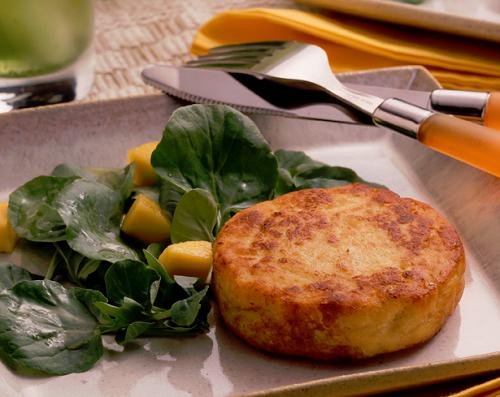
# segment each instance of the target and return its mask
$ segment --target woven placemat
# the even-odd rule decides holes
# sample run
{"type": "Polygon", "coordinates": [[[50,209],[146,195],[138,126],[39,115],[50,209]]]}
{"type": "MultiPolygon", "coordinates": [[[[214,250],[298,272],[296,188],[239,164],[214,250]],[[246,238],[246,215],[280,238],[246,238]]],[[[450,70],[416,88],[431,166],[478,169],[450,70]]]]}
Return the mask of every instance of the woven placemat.
{"type": "Polygon", "coordinates": [[[280,7],[293,8],[297,7],[292,0],[95,0],[95,70],[93,86],[85,100],[105,99],[145,94],[156,91],[142,83],[140,72],[149,63],[160,63],[181,64],[192,57],[189,50],[195,32],[203,23],[217,13],[225,9],[260,7],[280,7]]]}

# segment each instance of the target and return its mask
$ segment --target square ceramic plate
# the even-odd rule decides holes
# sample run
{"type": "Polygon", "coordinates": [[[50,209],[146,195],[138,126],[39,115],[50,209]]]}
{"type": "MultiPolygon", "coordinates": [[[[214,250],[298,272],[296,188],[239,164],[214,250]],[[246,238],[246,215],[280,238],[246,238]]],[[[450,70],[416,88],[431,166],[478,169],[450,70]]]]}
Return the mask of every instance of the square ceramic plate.
{"type": "MultiPolygon", "coordinates": [[[[246,393],[281,395],[352,395],[457,377],[500,368],[500,243],[500,180],[426,149],[410,139],[373,127],[259,116],[254,118],[273,148],[301,149],[317,160],[352,167],[364,178],[383,184],[400,194],[428,202],[440,210],[457,226],[466,245],[468,265],[464,295],[457,309],[437,336],[421,347],[357,363],[340,364],[281,358],[261,353],[237,339],[212,315],[210,333],[189,339],[145,338],[128,345],[120,354],[108,338],[106,355],[88,372],[58,377],[35,378],[16,375],[0,363],[0,395],[29,397],[58,396],[86,397],[91,396],[221,396],[246,393]]],[[[0,200],[5,200],[12,190],[34,176],[49,172],[58,163],[67,162],[80,166],[123,166],[127,148],[159,138],[169,115],[180,103],[160,94],[102,102],[78,103],[18,111],[0,116],[0,200]]],[[[421,68],[398,68],[392,70],[343,76],[345,80],[406,88],[432,89],[437,86],[421,68]]],[[[29,262],[29,252],[21,251],[14,258],[25,263],[29,262]]]]}
{"type": "Polygon", "coordinates": [[[423,0],[422,4],[414,5],[395,0],[296,0],[300,3],[317,6],[333,10],[364,17],[427,29],[434,30],[500,42],[500,0],[423,0]]]}

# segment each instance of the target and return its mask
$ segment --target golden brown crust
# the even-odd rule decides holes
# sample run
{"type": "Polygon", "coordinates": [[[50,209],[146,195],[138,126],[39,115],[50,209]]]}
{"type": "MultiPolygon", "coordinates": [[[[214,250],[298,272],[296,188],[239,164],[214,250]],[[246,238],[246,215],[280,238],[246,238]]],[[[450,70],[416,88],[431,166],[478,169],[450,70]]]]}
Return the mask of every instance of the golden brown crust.
{"type": "Polygon", "coordinates": [[[214,267],[213,278],[215,293],[223,319],[234,332],[252,345],[271,352],[328,359],[339,357],[366,357],[407,347],[427,340],[437,332],[456,306],[463,290],[464,254],[460,238],[452,226],[430,206],[412,199],[401,198],[392,191],[354,184],[330,189],[308,189],[287,194],[270,201],[262,202],[235,215],[221,231],[214,246],[214,267]]]}

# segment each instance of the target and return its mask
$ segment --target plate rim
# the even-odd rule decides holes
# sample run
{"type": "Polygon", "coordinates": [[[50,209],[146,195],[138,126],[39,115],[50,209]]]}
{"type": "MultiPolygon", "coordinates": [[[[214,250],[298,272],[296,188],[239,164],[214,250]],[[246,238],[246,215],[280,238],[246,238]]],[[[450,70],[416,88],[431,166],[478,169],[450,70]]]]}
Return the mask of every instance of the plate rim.
{"type": "Polygon", "coordinates": [[[415,5],[403,3],[391,0],[352,0],[348,2],[336,0],[295,0],[299,3],[308,6],[315,6],[326,9],[377,20],[407,25],[428,30],[435,30],[439,31],[477,39],[484,39],[495,42],[500,42],[500,24],[493,21],[474,18],[427,8],[419,7],[419,5],[415,5]]]}
{"type": "MultiPolygon", "coordinates": [[[[500,368],[500,352],[493,352],[455,360],[442,361],[423,366],[419,365],[369,371],[344,375],[339,375],[327,378],[287,385],[245,394],[247,396],[298,396],[306,392],[313,393],[316,397],[330,395],[335,392],[335,395],[350,395],[362,393],[370,393],[401,389],[417,385],[423,385],[475,374],[483,373],[500,368]]],[[[33,115],[37,112],[54,112],[59,113],[69,109],[91,108],[95,106],[99,106],[104,102],[108,104],[118,104],[124,101],[131,101],[148,102],[164,98],[163,94],[155,93],[132,97],[103,100],[74,102],[44,107],[19,110],[5,114],[5,121],[16,114],[33,115]]],[[[362,75],[372,72],[364,72],[348,73],[344,75],[362,75]]],[[[398,67],[388,69],[406,69],[415,67],[398,67]]]]}
{"type": "Polygon", "coordinates": [[[299,397],[307,393],[316,397],[329,397],[333,396],[342,397],[372,394],[402,390],[434,384],[455,379],[497,371],[500,367],[500,352],[483,354],[463,359],[450,360],[431,363],[426,366],[409,366],[342,375],[284,386],[240,395],[247,397],[299,397]]]}

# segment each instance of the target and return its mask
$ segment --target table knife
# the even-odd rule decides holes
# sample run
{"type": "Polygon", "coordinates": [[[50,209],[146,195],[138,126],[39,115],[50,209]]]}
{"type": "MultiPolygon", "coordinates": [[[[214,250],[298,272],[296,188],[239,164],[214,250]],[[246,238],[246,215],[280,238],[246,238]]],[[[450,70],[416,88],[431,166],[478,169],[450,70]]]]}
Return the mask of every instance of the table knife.
{"type": "MultiPolygon", "coordinates": [[[[152,65],[143,70],[142,77],[145,82],[171,95],[193,102],[228,104],[248,113],[262,113],[282,116],[351,123],[368,123],[370,118],[348,107],[325,93],[312,89],[294,88],[264,79],[236,73],[232,73],[211,69],[164,65],[152,65]]],[[[419,106],[426,107],[440,112],[480,121],[492,128],[500,129],[500,93],[494,93],[437,89],[431,92],[400,89],[366,85],[347,84],[345,86],[383,98],[398,98],[419,106]]]]}
{"type": "MultiPolygon", "coordinates": [[[[275,115],[353,123],[376,124],[415,139],[431,148],[500,178],[500,132],[496,130],[452,117],[439,112],[432,112],[421,106],[414,106],[391,90],[389,99],[383,100],[384,94],[379,87],[372,98],[383,103],[371,113],[354,106],[349,106],[320,86],[300,80],[284,83],[277,79],[268,79],[265,75],[241,73],[199,68],[163,66],[152,66],[144,70],[142,74],[144,81],[170,94],[192,102],[228,104],[248,113],[266,113],[275,115]],[[424,122],[430,119],[429,114],[432,118],[432,123],[424,122]]],[[[431,94],[427,93],[411,93],[412,101],[428,102],[431,94]]],[[[362,91],[369,93],[364,85],[362,91]]]]}

